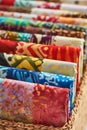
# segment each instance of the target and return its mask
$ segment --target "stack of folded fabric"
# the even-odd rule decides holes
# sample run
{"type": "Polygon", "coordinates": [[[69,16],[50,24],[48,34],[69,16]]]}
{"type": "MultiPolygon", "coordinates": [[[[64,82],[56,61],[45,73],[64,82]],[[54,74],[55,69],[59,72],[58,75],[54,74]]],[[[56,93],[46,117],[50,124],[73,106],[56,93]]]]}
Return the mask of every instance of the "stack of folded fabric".
{"type": "Polygon", "coordinates": [[[51,125],[54,127],[62,127],[69,121],[74,109],[75,105],[76,98],[81,90],[81,86],[80,86],[83,76],[84,70],[87,60],[87,13],[86,15],[87,7],[85,6],[69,6],[68,4],[64,4],[49,2],[38,1],[20,0],[0,0],[0,118],[2,123],[4,119],[7,120],[35,124],[33,125],[40,124],[36,129],[41,130],[40,125],[48,126],[44,130],[49,129],[51,125]]]}

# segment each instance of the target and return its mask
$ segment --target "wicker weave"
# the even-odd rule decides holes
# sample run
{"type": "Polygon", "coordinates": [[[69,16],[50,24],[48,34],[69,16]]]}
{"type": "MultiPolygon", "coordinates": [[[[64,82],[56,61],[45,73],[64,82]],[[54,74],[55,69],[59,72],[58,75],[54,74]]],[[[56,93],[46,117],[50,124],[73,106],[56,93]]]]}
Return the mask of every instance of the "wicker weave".
{"type": "Polygon", "coordinates": [[[87,119],[86,121],[87,117],[87,66],[86,64],[86,69],[84,75],[81,85],[80,90],[77,95],[75,102],[75,106],[72,112],[72,114],[70,118],[68,123],[66,124],[61,128],[56,128],[52,126],[34,125],[32,124],[26,124],[19,122],[12,122],[4,120],[0,120],[0,130],[84,130],[85,126],[87,122],[86,123],[87,119]]]}

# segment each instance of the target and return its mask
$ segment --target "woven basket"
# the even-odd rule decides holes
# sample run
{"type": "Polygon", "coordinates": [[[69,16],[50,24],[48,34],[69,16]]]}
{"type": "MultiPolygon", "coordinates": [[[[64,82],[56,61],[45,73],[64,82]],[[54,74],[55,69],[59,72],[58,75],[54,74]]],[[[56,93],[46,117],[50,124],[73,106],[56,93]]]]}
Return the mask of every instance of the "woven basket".
{"type": "Polygon", "coordinates": [[[32,124],[26,124],[19,122],[13,122],[5,120],[0,120],[0,130],[84,130],[85,126],[87,122],[86,123],[87,119],[87,66],[86,64],[86,69],[83,77],[80,89],[80,91],[79,91],[75,100],[75,106],[72,112],[72,114],[70,118],[68,123],[66,124],[61,128],[59,128],[51,126],[36,125],[32,124]]]}

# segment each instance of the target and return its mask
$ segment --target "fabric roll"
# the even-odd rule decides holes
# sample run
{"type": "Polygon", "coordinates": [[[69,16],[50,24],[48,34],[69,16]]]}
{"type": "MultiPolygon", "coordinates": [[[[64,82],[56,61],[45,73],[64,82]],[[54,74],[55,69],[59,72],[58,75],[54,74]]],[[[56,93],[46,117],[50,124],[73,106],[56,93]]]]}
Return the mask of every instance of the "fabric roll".
{"type": "MultiPolygon", "coordinates": [[[[29,42],[28,41],[33,43],[37,43],[49,45],[51,44],[61,46],[65,46],[80,47],[81,49],[80,64],[81,65],[80,69],[81,77],[83,74],[83,46],[84,48],[84,57],[86,54],[86,44],[84,44],[85,42],[83,39],[71,38],[57,36],[45,35],[34,34],[22,33],[8,31],[0,30],[0,38],[5,39],[15,40],[20,41],[25,41],[29,42]]],[[[0,50],[1,52],[5,52],[9,53],[12,49],[13,50],[14,54],[18,45],[16,42],[12,41],[7,41],[7,42],[4,40],[0,40],[0,45],[3,47],[0,49],[4,49],[2,50],[0,50]]],[[[27,50],[26,53],[24,53],[27,55],[29,54],[27,50]]],[[[25,47],[26,49],[25,45],[23,47],[25,52],[25,47]]],[[[21,53],[20,51],[20,55],[22,53],[24,54],[22,51],[21,53]]],[[[19,49],[22,49],[22,45],[21,48],[19,49]]]]}
{"type": "Polygon", "coordinates": [[[72,18],[64,17],[58,16],[60,17],[56,16],[47,16],[41,15],[29,14],[25,13],[27,14],[24,13],[12,12],[0,11],[0,16],[4,16],[18,18],[30,19],[35,20],[45,21],[50,22],[55,22],[53,23],[57,22],[58,23],[71,24],[85,26],[86,28],[87,24],[87,19],[79,18],[72,18]]]}
{"type": "Polygon", "coordinates": [[[59,16],[70,17],[74,17],[77,18],[75,17],[80,18],[85,18],[83,17],[87,18],[87,14],[85,14],[78,12],[66,10],[60,10],[50,9],[36,8],[32,8],[31,11],[32,14],[44,15],[48,16],[46,15],[55,16],[59,16]]]}
{"type": "MultiPolygon", "coordinates": [[[[69,44],[63,44],[62,39],[59,43],[60,46],[48,45],[36,44],[32,43],[20,42],[5,40],[0,40],[0,46],[3,46],[0,48],[0,52],[3,52],[15,54],[15,53],[17,54],[31,56],[42,58],[50,59],[59,60],[72,62],[77,63],[78,76],[78,80],[80,83],[80,80],[83,74],[83,42],[82,44],[79,40],[79,42],[77,42],[75,47],[72,47],[72,44],[67,42],[69,44]],[[81,53],[80,51],[81,49],[81,53]],[[75,48],[76,47],[78,48],[75,48]]],[[[58,44],[55,40],[55,45],[59,45],[58,44]]],[[[73,41],[72,39],[71,41],[73,41]]]]}
{"type": "Polygon", "coordinates": [[[12,54],[0,53],[0,65],[4,66],[13,67],[24,69],[43,72],[56,73],[57,75],[57,73],[65,75],[72,76],[76,78],[76,86],[78,90],[79,88],[78,79],[77,75],[78,77],[79,73],[77,73],[77,67],[76,65],[78,64],[74,64],[70,62],[66,62],[55,60],[44,59],[31,57],[27,56],[20,55],[14,54],[14,55],[12,54]],[[67,71],[67,69],[69,70],[70,68],[70,71],[67,71]]]}
{"type": "MultiPolygon", "coordinates": [[[[39,34],[43,34],[57,36],[57,35],[61,36],[74,37],[84,39],[86,39],[86,33],[85,32],[75,31],[70,30],[58,29],[52,29],[42,28],[34,27],[36,28],[32,27],[29,27],[24,31],[32,34],[34,33],[39,34]]],[[[18,31],[19,33],[19,30],[18,31]]]]}
{"type": "Polygon", "coordinates": [[[87,14],[87,6],[85,5],[79,5],[71,4],[65,3],[67,4],[63,3],[65,4],[61,4],[61,9],[67,10],[65,9],[72,11],[79,11],[79,12],[87,14]]]}
{"type": "Polygon", "coordinates": [[[59,73],[57,74],[61,74],[69,76],[75,77],[77,73],[77,64],[75,63],[62,61],[54,60],[47,59],[35,58],[33,57],[20,55],[14,54],[0,53],[0,65],[9,67],[13,67],[29,70],[43,72],[55,73],[55,74],[59,73]],[[70,71],[67,71],[68,70],[70,71]]]}
{"type": "Polygon", "coordinates": [[[56,6],[55,7],[55,3],[51,2],[50,3],[41,1],[33,1],[25,0],[27,1],[23,0],[13,0],[9,2],[10,1],[6,0],[8,1],[2,0],[0,2],[0,4],[7,5],[21,6],[24,7],[33,7],[46,8],[52,8],[50,7],[54,8],[52,7],[56,8],[54,9],[58,8],[56,9],[60,8],[60,4],[58,2],[56,6]]]}
{"type": "MultiPolygon", "coordinates": [[[[16,41],[22,41],[29,42],[32,35],[33,34],[28,33],[16,32],[10,31],[6,30],[8,31],[4,30],[0,30],[0,39],[12,40],[13,42],[16,41]]],[[[9,42],[10,42],[10,41],[9,40],[9,42]]]]}
{"type": "MultiPolygon", "coordinates": [[[[5,39],[5,41],[3,40],[2,39],[0,44],[2,47],[0,48],[0,52],[4,52],[11,53],[16,54],[14,53],[24,55],[37,57],[38,59],[38,57],[41,58],[51,59],[58,60],[67,61],[77,63],[77,65],[78,73],[81,74],[80,72],[82,72],[82,64],[79,64],[80,60],[81,62],[80,58],[81,54],[80,52],[81,48],[70,47],[66,46],[62,46],[46,45],[36,44],[32,43],[20,42],[19,43],[10,41],[8,39],[7,43],[5,39]],[[79,72],[79,66],[80,68],[81,71],[79,72]]],[[[81,75],[79,75],[79,80],[80,78],[80,76],[83,76],[81,75]]],[[[81,47],[80,45],[79,47],[81,47]]]]}
{"type": "Polygon", "coordinates": [[[80,50],[82,49],[78,48],[65,46],[59,46],[49,45],[35,44],[33,43],[19,42],[7,40],[1,40],[0,46],[1,44],[2,48],[0,48],[0,52],[5,52],[5,50],[7,49],[6,53],[7,52],[8,53],[12,53],[10,52],[16,53],[14,52],[19,53],[24,55],[28,55],[28,56],[30,55],[35,57],[44,58],[57,60],[61,60],[73,62],[78,63],[80,54],[80,50]],[[6,46],[6,45],[9,47],[8,49],[6,46]],[[13,45],[11,44],[12,42],[13,44],[13,45]],[[11,50],[10,48],[11,46],[11,50]]]}
{"type": "Polygon", "coordinates": [[[29,83],[20,81],[13,80],[7,79],[0,79],[0,93],[1,97],[0,102],[1,102],[0,109],[1,110],[0,115],[1,118],[11,120],[18,121],[22,121],[28,123],[41,124],[48,125],[61,126],[65,124],[67,122],[68,118],[68,113],[69,95],[69,89],[63,88],[52,87],[44,85],[38,84],[29,83]]]}
{"type": "Polygon", "coordinates": [[[26,7],[34,7],[41,8],[54,9],[58,9],[56,10],[61,9],[73,11],[78,11],[82,13],[82,12],[85,13],[87,12],[87,8],[84,4],[84,6],[82,5],[78,5],[78,6],[74,4],[70,5],[71,4],[64,4],[66,3],[63,4],[51,2],[47,2],[39,1],[40,2],[36,1],[32,1],[18,0],[12,0],[8,1],[10,0],[4,1],[6,0],[1,0],[0,3],[0,4],[7,5],[19,6],[26,7]]]}
{"type": "MultiPolygon", "coordinates": [[[[16,32],[12,31],[0,30],[0,39],[4,39],[8,40],[19,41],[31,42],[45,44],[49,44],[54,43],[54,40],[53,39],[58,37],[61,36],[62,36],[60,40],[63,40],[63,35],[65,39],[66,36],[68,40],[69,39],[71,42],[72,40],[73,39],[73,41],[75,37],[76,42],[77,41],[83,41],[84,38],[84,40],[86,39],[86,35],[85,32],[79,32],[64,30],[51,30],[36,28],[31,27],[28,29],[30,29],[29,33],[16,32]],[[83,39],[81,40],[76,40],[78,38],[83,39]],[[42,35],[40,33],[45,34],[43,35],[42,35]],[[74,37],[72,38],[68,38],[70,37],[74,37]],[[40,34],[41,35],[37,35],[38,34],[40,34]],[[37,39],[40,38],[40,40],[37,39]],[[45,40],[42,40],[43,39],[45,40]]],[[[62,41],[65,42],[66,42],[66,40],[62,41]]]]}
{"type": "Polygon", "coordinates": [[[7,11],[12,12],[10,11],[14,12],[18,12],[25,13],[23,12],[27,13],[30,13],[31,11],[31,9],[27,7],[23,7],[13,6],[4,5],[0,5],[0,10],[3,11],[7,11]]]}
{"type": "Polygon", "coordinates": [[[38,83],[40,84],[54,86],[58,87],[59,86],[63,88],[68,88],[70,91],[70,106],[69,110],[71,111],[73,107],[74,101],[76,94],[76,83],[75,83],[76,81],[74,77],[57,74],[54,74],[50,73],[42,72],[28,71],[23,69],[19,69],[10,67],[0,66],[0,78],[5,78],[18,80],[23,81],[34,83],[38,83]]]}
{"type": "Polygon", "coordinates": [[[72,30],[76,31],[87,32],[87,29],[84,27],[73,25],[64,24],[58,23],[47,22],[37,21],[25,19],[21,19],[8,17],[0,17],[0,29],[10,30],[14,31],[27,32],[28,28],[31,27],[47,28],[50,29],[59,29],[72,30]]]}

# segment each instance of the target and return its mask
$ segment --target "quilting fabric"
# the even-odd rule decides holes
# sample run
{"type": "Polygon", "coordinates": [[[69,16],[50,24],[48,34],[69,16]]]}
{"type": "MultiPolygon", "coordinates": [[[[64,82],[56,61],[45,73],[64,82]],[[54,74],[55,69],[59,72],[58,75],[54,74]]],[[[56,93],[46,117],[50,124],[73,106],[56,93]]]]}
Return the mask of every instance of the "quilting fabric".
{"type": "Polygon", "coordinates": [[[0,16],[5,16],[9,17],[20,18],[29,19],[43,21],[52,22],[56,23],[54,22],[60,23],[71,24],[85,26],[86,28],[87,24],[87,19],[79,18],[70,18],[72,17],[68,18],[59,16],[60,17],[56,16],[49,16],[39,15],[33,14],[29,14],[25,13],[27,14],[24,13],[12,12],[0,11],[0,16]]]}
{"type": "Polygon", "coordinates": [[[48,45],[36,44],[32,43],[20,42],[5,40],[0,40],[0,44],[1,48],[0,47],[0,52],[3,52],[15,54],[15,53],[18,54],[24,55],[37,57],[38,59],[38,57],[41,58],[51,59],[58,60],[67,61],[77,63],[78,77],[79,82],[80,80],[80,78],[82,77],[83,59],[83,52],[80,53],[81,48],[82,48],[84,47],[79,44],[78,47],[80,48],[70,47],[66,46],[66,43],[65,46],[60,46],[48,45]],[[80,61],[81,65],[79,63],[80,61]],[[79,69],[80,67],[80,71],[79,69]]]}
{"type": "Polygon", "coordinates": [[[37,27],[42,28],[55,29],[59,29],[72,30],[77,31],[86,32],[86,28],[84,27],[73,25],[65,24],[57,23],[47,22],[37,21],[25,19],[27,20],[24,19],[22,19],[7,17],[0,17],[0,29],[10,30],[15,31],[27,32],[28,27],[37,27]]]}
{"type": "Polygon", "coordinates": [[[27,8],[32,7],[42,8],[53,9],[58,9],[56,10],[61,9],[62,11],[62,9],[66,10],[75,11],[80,11],[76,14],[80,14],[78,15],[81,16],[80,13],[83,14],[81,13],[86,13],[87,9],[87,7],[85,6],[78,5],[80,6],[75,5],[71,4],[73,5],[65,4],[55,3],[51,2],[47,2],[39,1],[40,2],[36,1],[32,1],[28,0],[30,1],[18,0],[12,0],[8,1],[10,0],[4,1],[6,0],[1,0],[0,3],[0,4],[5,5],[17,6],[21,7],[19,6],[25,7],[29,7],[27,8]]]}
{"type": "Polygon", "coordinates": [[[19,12],[24,13],[25,12],[26,13],[30,13],[31,11],[31,9],[27,7],[23,7],[13,6],[4,5],[0,5],[0,10],[3,11],[15,12],[19,12]]]}
{"type": "Polygon", "coordinates": [[[28,33],[16,32],[10,31],[6,30],[8,31],[4,30],[0,30],[0,39],[3,39],[15,41],[22,41],[29,42],[32,35],[33,34],[28,33]]]}
{"type": "Polygon", "coordinates": [[[2,47],[0,48],[0,52],[4,52],[11,53],[16,54],[14,53],[24,55],[37,57],[42,58],[50,59],[59,60],[73,62],[77,64],[78,75],[79,75],[78,77],[80,81],[80,77],[82,76],[82,67],[81,69],[82,65],[83,64],[79,64],[80,61],[82,57],[80,58],[81,53],[80,52],[81,48],[70,47],[66,46],[62,46],[46,45],[36,44],[32,43],[20,42],[19,43],[13,42],[8,40],[7,42],[3,40],[1,40],[1,44],[0,44],[2,47]],[[79,73],[79,66],[80,68],[81,71],[79,73]]]}
{"type": "Polygon", "coordinates": [[[48,86],[39,84],[27,83],[28,82],[19,81],[8,79],[0,79],[0,93],[1,97],[0,101],[1,103],[0,108],[1,112],[0,113],[0,117],[5,119],[19,121],[24,121],[27,123],[41,124],[48,125],[61,126],[65,124],[67,122],[68,118],[68,113],[69,95],[69,89],[53,87],[48,86]]]}
{"type": "MultiPolygon", "coordinates": [[[[26,32],[33,34],[35,33],[38,34],[42,34],[49,35],[58,36],[56,35],[62,36],[73,37],[77,38],[86,39],[86,33],[85,32],[75,31],[70,30],[58,29],[52,29],[42,28],[34,27],[36,28],[32,27],[27,27],[26,31],[23,32],[27,33],[26,32]]],[[[18,29],[18,31],[19,31],[19,30],[18,29]]]]}
{"type": "Polygon", "coordinates": [[[12,55],[13,54],[0,53],[0,65],[11,67],[14,67],[24,69],[36,71],[40,71],[45,72],[54,73],[58,74],[57,73],[65,75],[72,76],[76,78],[76,85],[77,89],[79,89],[78,78],[79,73],[77,69],[77,65],[76,67],[77,64],[73,64],[70,62],[66,62],[55,60],[44,59],[31,57],[27,56],[19,55],[16,54],[12,55]],[[68,70],[67,69],[69,70],[70,67],[70,71],[66,71],[68,70]]]}
{"type": "MultiPolygon", "coordinates": [[[[86,36],[85,32],[78,32],[66,30],[51,30],[45,29],[35,28],[35,29],[32,27],[28,28],[30,29],[30,33],[15,32],[13,31],[0,30],[0,38],[2,39],[13,40],[20,41],[31,42],[48,44],[49,42],[49,45],[52,41],[54,44],[54,40],[51,39],[53,39],[57,37],[58,36],[60,36],[64,37],[62,36],[68,37],[67,39],[69,38],[70,39],[69,37],[73,37],[72,39],[74,40],[73,38],[77,38],[84,39],[85,41],[86,37],[86,36]],[[42,40],[38,40],[38,36],[39,38],[42,40]],[[40,35],[38,35],[36,34],[40,34],[39,33],[42,33],[40,35]],[[42,34],[44,34],[45,35],[41,35],[42,34]],[[41,39],[44,38],[44,40],[41,39]]],[[[80,39],[79,41],[81,41],[80,39]]]]}
{"type": "Polygon", "coordinates": [[[19,69],[10,67],[0,66],[0,78],[5,78],[18,80],[23,81],[34,83],[37,83],[45,85],[54,86],[58,87],[59,86],[63,88],[68,88],[70,91],[70,106],[69,110],[71,111],[73,107],[74,101],[76,94],[76,81],[74,77],[68,76],[57,74],[48,73],[44,72],[28,71],[29,70],[19,69]]]}
{"type": "MultiPolygon", "coordinates": [[[[36,8],[32,8],[31,11],[32,14],[47,15],[54,16],[60,16],[69,17],[73,17],[77,18],[75,17],[79,18],[77,17],[83,18],[85,18],[83,17],[87,18],[87,14],[80,13],[80,12],[71,11],[64,9],[66,10],[60,10],[50,9],[36,8]]],[[[86,10],[87,10],[87,9],[86,8],[86,10]]]]}
{"type": "Polygon", "coordinates": [[[38,58],[27,56],[20,55],[14,54],[16,55],[4,53],[0,53],[0,65],[4,66],[13,67],[24,69],[29,70],[36,71],[53,73],[58,74],[56,73],[70,76],[75,77],[77,73],[77,64],[75,63],[68,62],[55,60],[45,59],[38,58]],[[70,71],[67,71],[68,70],[70,71]]]}

